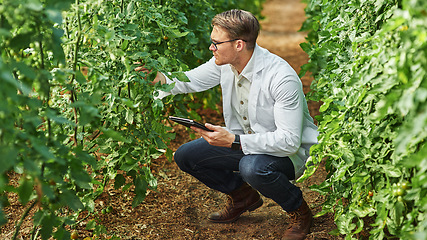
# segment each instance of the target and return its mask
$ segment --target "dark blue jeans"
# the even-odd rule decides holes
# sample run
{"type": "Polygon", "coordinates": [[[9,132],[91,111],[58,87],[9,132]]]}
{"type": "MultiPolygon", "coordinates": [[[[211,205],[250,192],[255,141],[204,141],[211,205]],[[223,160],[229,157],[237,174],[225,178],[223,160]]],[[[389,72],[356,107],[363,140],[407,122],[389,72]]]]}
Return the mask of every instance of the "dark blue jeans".
{"type": "Polygon", "coordinates": [[[202,138],[187,143],[181,146],[176,152],[174,156],[175,161],[181,170],[190,174],[206,185],[211,188],[227,194],[239,188],[245,181],[249,184],[263,195],[273,200],[283,208],[287,212],[297,210],[302,202],[302,194],[301,190],[289,181],[295,179],[294,167],[289,157],[277,157],[263,154],[251,155],[246,155],[241,151],[233,150],[229,148],[212,146],[202,138]]]}

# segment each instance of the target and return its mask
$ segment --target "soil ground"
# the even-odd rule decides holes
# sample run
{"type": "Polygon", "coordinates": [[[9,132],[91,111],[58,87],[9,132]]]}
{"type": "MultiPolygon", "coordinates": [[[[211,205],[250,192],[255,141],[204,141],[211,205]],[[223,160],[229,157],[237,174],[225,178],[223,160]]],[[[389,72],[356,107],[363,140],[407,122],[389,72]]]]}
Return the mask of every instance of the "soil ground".
{"type": "MultiPolygon", "coordinates": [[[[84,229],[86,224],[90,219],[96,219],[98,223],[106,227],[108,233],[104,237],[116,236],[122,239],[280,239],[288,223],[287,214],[272,200],[264,198],[264,205],[253,212],[245,213],[236,222],[228,224],[218,224],[210,223],[206,218],[208,214],[221,208],[226,200],[224,195],[208,188],[189,175],[180,171],[174,162],[169,162],[163,158],[158,158],[152,165],[153,170],[158,179],[158,192],[151,191],[141,205],[135,208],[131,207],[133,193],[129,192],[117,191],[112,188],[105,191],[97,201],[95,208],[99,211],[107,206],[112,206],[112,212],[90,217],[85,220],[76,228],[80,239],[93,236],[93,232],[84,229]]],[[[261,22],[262,29],[260,33],[258,44],[287,60],[298,73],[301,66],[308,61],[308,57],[298,45],[305,40],[305,33],[298,31],[305,19],[304,12],[305,5],[298,0],[266,0],[262,12],[265,17],[261,22]]],[[[319,167],[318,171],[311,177],[303,182],[297,184],[302,190],[305,198],[314,214],[320,212],[324,197],[308,189],[310,185],[321,183],[325,178],[326,174],[323,167],[319,167]]],[[[9,239],[13,236],[14,227],[25,209],[16,199],[15,195],[8,195],[12,204],[4,210],[9,218],[9,223],[1,227],[0,239],[9,239]]],[[[327,234],[335,228],[332,213],[314,219],[314,223],[310,233],[306,239],[343,239],[327,234]]],[[[187,130],[180,126],[174,126],[177,136],[170,146],[173,150],[191,139],[187,130]]],[[[222,115],[210,110],[201,110],[200,114],[214,124],[223,124],[222,115]]],[[[21,227],[20,238],[27,239],[33,225],[29,217],[21,227]]],[[[314,117],[318,112],[319,103],[309,102],[309,110],[314,117]]],[[[310,77],[303,77],[304,93],[308,92],[311,81],[310,77]]]]}

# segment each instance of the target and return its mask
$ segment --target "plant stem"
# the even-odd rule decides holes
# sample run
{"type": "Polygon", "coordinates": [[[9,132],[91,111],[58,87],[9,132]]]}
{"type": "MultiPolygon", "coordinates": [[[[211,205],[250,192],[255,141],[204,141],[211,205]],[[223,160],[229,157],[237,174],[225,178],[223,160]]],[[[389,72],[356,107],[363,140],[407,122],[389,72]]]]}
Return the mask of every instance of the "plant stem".
{"type": "Polygon", "coordinates": [[[38,41],[40,49],[40,51],[41,69],[44,69],[45,65],[44,60],[44,52],[42,38],[42,34],[39,26],[38,25],[37,29],[40,35],[38,41]]]}
{"type": "MultiPolygon", "coordinates": [[[[118,95],[119,99],[121,96],[121,92],[122,88],[120,87],[118,87],[118,95]]],[[[119,103],[116,107],[117,114],[119,111],[119,103]]]]}
{"type": "MultiPolygon", "coordinates": [[[[72,78],[70,84],[72,84],[76,78],[77,65],[78,61],[78,52],[80,47],[81,35],[81,21],[79,13],[79,0],[76,0],[75,5],[76,3],[76,13],[78,25],[77,34],[77,40],[75,44],[74,54],[73,65],[73,73],[72,78]]],[[[78,112],[76,107],[73,107],[74,116],[76,125],[74,129],[74,145],[77,145],[78,124],[78,112]]],[[[70,102],[74,103],[76,99],[76,94],[74,88],[71,91],[70,102]]]]}
{"type": "Polygon", "coordinates": [[[370,183],[373,190],[375,190],[374,181],[372,174],[370,176],[370,183]]]}
{"type": "Polygon", "coordinates": [[[48,128],[48,143],[51,143],[52,135],[51,124],[51,120],[50,119],[46,120],[48,121],[48,126],[47,124],[48,128]]]}
{"type": "Polygon", "coordinates": [[[18,234],[21,226],[24,220],[35,205],[36,205],[37,201],[35,200],[25,211],[18,223],[17,225],[12,239],[14,240],[17,239],[18,234]]]}
{"type": "Polygon", "coordinates": [[[89,218],[92,214],[93,215],[92,213],[88,212],[87,216],[84,217],[78,221],[71,225],[69,226],[73,226],[71,227],[78,225],[82,222],[89,218]]]}
{"type": "Polygon", "coordinates": [[[33,240],[36,240],[39,233],[40,229],[38,226],[34,226],[31,232],[31,236],[30,234],[31,238],[29,239],[33,240]]]}
{"type": "MultiPolygon", "coordinates": [[[[83,125],[82,127],[82,131],[83,137],[85,133],[85,129],[83,125]]],[[[84,140],[84,136],[81,141],[81,145],[83,146],[84,140]]]]}

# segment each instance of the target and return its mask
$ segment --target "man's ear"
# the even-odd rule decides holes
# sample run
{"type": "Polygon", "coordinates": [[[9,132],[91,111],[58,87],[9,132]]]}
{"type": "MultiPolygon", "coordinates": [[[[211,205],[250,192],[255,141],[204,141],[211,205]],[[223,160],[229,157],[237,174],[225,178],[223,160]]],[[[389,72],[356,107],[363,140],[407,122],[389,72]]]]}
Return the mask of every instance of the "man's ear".
{"type": "Polygon", "coordinates": [[[236,49],[239,51],[245,50],[244,49],[246,46],[246,42],[245,42],[242,40],[237,40],[236,43],[236,49]]]}

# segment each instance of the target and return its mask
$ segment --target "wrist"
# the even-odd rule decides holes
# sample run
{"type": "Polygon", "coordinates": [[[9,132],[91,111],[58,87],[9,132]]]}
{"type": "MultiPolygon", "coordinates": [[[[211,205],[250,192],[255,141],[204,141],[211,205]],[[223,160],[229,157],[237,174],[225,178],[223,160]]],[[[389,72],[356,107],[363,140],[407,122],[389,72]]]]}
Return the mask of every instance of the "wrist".
{"type": "Polygon", "coordinates": [[[233,142],[231,146],[231,149],[234,150],[240,150],[241,148],[240,136],[236,134],[233,142]]]}

